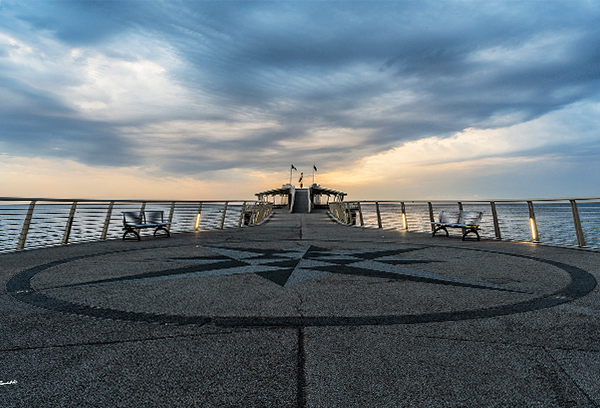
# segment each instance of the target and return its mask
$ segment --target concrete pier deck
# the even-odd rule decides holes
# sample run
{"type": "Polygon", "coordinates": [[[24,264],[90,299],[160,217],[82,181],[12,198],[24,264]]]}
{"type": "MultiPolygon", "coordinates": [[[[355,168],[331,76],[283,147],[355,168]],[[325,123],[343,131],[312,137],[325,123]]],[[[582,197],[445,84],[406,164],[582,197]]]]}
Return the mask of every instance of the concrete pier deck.
{"type": "Polygon", "coordinates": [[[460,241],[460,233],[448,238],[407,232],[354,228],[336,224],[323,212],[300,214],[276,212],[271,220],[262,226],[176,235],[169,239],[144,238],[141,242],[104,241],[0,255],[0,277],[3,289],[0,295],[0,407],[554,407],[600,407],[600,297],[598,291],[600,252],[496,241],[460,241]]]}

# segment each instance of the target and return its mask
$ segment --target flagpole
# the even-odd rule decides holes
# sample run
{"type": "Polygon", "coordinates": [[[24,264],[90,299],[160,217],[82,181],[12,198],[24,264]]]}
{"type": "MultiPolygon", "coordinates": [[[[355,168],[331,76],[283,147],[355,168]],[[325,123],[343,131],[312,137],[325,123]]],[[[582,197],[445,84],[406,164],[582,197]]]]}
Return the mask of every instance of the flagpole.
{"type": "Polygon", "coordinates": [[[291,164],[290,169],[290,180],[289,184],[292,185],[292,174],[293,170],[294,170],[298,171],[297,170],[293,164],[291,164]]]}

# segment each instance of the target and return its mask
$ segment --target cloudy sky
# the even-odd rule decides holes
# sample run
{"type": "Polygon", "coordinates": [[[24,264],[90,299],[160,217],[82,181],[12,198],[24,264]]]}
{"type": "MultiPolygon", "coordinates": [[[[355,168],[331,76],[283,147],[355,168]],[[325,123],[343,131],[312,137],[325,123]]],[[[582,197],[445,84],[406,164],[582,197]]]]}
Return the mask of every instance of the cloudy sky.
{"type": "Polygon", "coordinates": [[[103,198],[190,199],[251,198],[255,192],[288,183],[291,163],[312,183],[312,165],[317,165],[317,183],[348,192],[350,199],[499,198],[600,197],[600,1],[276,1],[44,1],[0,0],[0,196],[103,198]]]}

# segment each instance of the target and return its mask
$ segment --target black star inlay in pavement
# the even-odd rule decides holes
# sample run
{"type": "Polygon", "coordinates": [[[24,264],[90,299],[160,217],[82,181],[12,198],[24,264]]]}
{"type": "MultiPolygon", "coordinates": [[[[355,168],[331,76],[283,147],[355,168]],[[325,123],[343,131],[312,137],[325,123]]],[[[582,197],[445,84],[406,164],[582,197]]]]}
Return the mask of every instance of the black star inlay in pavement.
{"type": "Polygon", "coordinates": [[[282,250],[236,249],[213,247],[201,247],[214,253],[216,255],[184,258],[170,258],[169,261],[180,263],[192,263],[189,266],[117,278],[100,280],[68,286],[95,285],[120,282],[145,281],[192,278],[253,273],[281,286],[286,287],[304,281],[317,278],[330,273],[361,276],[397,280],[407,280],[437,284],[495,290],[521,292],[522,291],[488,283],[471,281],[424,271],[404,266],[404,265],[440,262],[435,260],[400,258],[396,256],[406,253],[416,251],[422,248],[403,248],[380,250],[330,250],[310,245],[282,250]]]}

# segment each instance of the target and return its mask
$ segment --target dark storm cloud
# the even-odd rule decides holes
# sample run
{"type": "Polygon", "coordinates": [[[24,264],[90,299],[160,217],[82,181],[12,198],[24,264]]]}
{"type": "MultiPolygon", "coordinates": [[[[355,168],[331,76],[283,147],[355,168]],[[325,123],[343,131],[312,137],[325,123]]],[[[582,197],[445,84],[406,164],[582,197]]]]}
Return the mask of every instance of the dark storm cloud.
{"type": "Polygon", "coordinates": [[[25,2],[14,12],[14,17],[29,24],[34,30],[51,32],[58,39],[73,45],[82,45],[99,44],[117,35],[121,32],[130,28],[132,19],[135,15],[136,2],[90,1],[61,1],[55,2],[44,1],[40,2],[25,2]]]}
{"type": "MultiPolygon", "coordinates": [[[[166,49],[182,62],[170,70],[168,75],[199,98],[187,109],[165,105],[160,115],[130,119],[130,123],[92,120],[68,107],[63,95],[49,95],[23,86],[10,89],[28,102],[18,108],[1,111],[4,130],[0,139],[14,151],[34,155],[63,154],[89,164],[119,165],[144,162],[143,141],[130,139],[120,128],[173,120],[218,120],[232,122],[275,122],[278,128],[240,132],[239,139],[207,137],[200,128],[196,136],[178,141],[181,153],[176,157],[155,152],[146,160],[158,162],[165,170],[190,174],[228,168],[279,169],[293,158],[332,163],[348,162],[422,137],[450,135],[470,127],[498,127],[533,119],[581,100],[597,100],[600,82],[600,32],[597,26],[600,9],[594,2],[209,2],[61,1],[57,2],[1,2],[5,34],[37,43],[48,37],[67,47],[92,47],[110,58],[127,61],[159,59],[153,50],[166,49]],[[307,143],[306,147],[283,148],[286,141],[303,140],[325,129],[351,129],[365,132],[362,140],[323,146],[307,143]],[[118,46],[133,34],[147,39],[143,47],[124,49],[118,46]]],[[[0,49],[3,67],[10,63],[6,49],[0,49]]]]}

